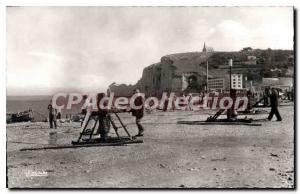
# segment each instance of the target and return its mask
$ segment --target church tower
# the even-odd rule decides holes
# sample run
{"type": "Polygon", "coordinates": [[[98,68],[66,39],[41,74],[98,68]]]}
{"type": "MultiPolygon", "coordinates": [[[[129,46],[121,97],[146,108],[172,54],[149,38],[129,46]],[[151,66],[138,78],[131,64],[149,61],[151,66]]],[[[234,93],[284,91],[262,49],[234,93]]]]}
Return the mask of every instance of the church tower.
{"type": "Polygon", "coordinates": [[[204,45],[202,51],[203,52],[207,52],[205,43],[204,41],[204,45]]]}

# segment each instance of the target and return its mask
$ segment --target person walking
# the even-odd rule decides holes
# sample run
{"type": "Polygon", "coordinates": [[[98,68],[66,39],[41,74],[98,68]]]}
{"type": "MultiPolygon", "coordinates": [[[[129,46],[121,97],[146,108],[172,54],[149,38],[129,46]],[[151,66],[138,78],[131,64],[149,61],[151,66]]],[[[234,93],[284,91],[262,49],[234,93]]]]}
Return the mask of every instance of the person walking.
{"type": "Polygon", "coordinates": [[[270,97],[271,111],[269,114],[268,119],[268,120],[272,120],[273,115],[275,114],[275,115],[277,119],[277,121],[282,121],[282,118],[278,110],[278,91],[274,88],[272,88],[269,96],[270,97]]]}
{"type": "Polygon", "coordinates": [[[141,124],[141,119],[143,118],[144,114],[144,100],[140,93],[139,89],[135,89],[134,92],[135,96],[136,94],[137,96],[134,101],[134,105],[140,108],[136,109],[131,109],[132,115],[136,117],[135,121],[138,128],[138,134],[135,136],[143,136],[145,131],[143,126],[141,124]]]}

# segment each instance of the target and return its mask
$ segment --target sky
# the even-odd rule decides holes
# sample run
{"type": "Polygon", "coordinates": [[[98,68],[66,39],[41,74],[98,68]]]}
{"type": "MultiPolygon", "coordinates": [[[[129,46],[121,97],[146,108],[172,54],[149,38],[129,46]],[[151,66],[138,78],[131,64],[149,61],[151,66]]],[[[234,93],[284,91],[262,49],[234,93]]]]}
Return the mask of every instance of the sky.
{"type": "Polygon", "coordinates": [[[6,66],[7,72],[7,95],[50,95],[56,92],[66,91],[95,92],[105,91],[109,84],[114,83],[134,84],[141,78],[143,68],[159,61],[162,56],[175,53],[201,51],[204,42],[216,51],[238,51],[244,47],[282,49],[293,49],[293,7],[288,7],[7,7],[6,26],[7,62],[6,66]]]}

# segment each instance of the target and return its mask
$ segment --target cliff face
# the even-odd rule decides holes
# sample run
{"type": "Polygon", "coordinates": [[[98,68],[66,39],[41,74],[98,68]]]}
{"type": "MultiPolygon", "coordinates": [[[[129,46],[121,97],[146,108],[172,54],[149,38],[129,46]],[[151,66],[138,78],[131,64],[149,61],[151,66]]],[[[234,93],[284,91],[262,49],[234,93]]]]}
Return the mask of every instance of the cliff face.
{"type": "Polygon", "coordinates": [[[192,80],[200,85],[204,83],[203,80],[206,75],[206,62],[210,54],[201,52],[192,52],[188,53],[182,53],[163,56],[160,61],[160,62],[149,66],[144,69],[142,77],[135,86],[139,87],[144,92],[149,95],[154,95],[162,92],[169,91],[180,92],[184,90],[187,86],[190,78],[194,78],[192,80]]]}
{"type": "Polygon", "coordinates": [[[109,88],[117,94],[121,92],[124,96],[128,90],[128,94],[129,96],[134,88],[139,88],[140,90],[148,95],[160,95],[163,91],[181,93],[182,91],[199,92],[199,90],[203,90],[206,84],[206,66],[207,60],[209,65],[209,78],[222,78],[228,74],[228,59],[232,58],[234,63],[233,69],[233,73],[240,73],[248,77],[248,81],[253,80],[254,83],[259,83],[262,81],[262,77],[287,77],[292,75],[294,63],[294,58],[293,51],[287,50],[261,50],[257,49],[255,50],[251,50],[236,52],[194,52],[174,54],[163,56],[160,61],[145,68],[141,78],[135,85],[125,86],[127,85],[114,85],[109,88]],[[189,87],[192,85],[194,89],[189,87]]]}

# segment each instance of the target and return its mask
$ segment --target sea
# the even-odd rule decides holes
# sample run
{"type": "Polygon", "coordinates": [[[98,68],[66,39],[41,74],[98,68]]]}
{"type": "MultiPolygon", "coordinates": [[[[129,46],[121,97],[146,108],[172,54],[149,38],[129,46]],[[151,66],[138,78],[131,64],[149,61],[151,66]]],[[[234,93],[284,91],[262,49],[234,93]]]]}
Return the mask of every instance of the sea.
{"type": "MultiPolygon", "coordinates": [[[[51,96],[7,96],[6,99],[6,113],[16,113],[28,110],[30,109],[34,111],[33,114],[35,121],[42,121],[46,118],[48,117],[48,110],[47,108],[49,103],[51,99],[51,96]]],[[[81,112],[81,106],[79,105],[74,105],[70,110],[63,109],[61,113],[62,114],[62,118],[69,118],[73,115],[78,113],[81,112]]]]}

